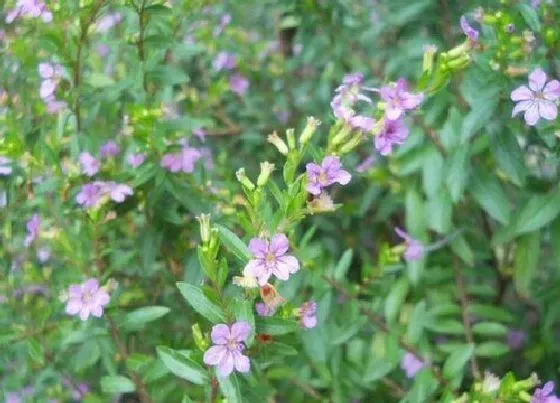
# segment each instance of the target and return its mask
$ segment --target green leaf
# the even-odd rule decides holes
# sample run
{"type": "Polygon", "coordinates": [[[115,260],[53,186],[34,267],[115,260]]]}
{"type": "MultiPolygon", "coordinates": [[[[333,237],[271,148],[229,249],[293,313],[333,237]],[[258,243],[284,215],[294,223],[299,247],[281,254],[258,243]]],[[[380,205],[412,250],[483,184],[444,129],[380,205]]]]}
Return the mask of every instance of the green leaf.
{"type": "Polygon", "coordinates": [[[452,208],[453,208],[450,196],[447,192],[443,190],[439,192],[430,199],[426,205],[426,217],[430,217],[429,224],[430,228],[440,233],[446,233],[451,229],[452,208]]]}
{"type": "Polygon", "coordinates": [[[520,147],[514,134],[508,130],[501,129],[493,131],[490,131],[490,144],[491,150],[498,165],[507,175],[512,182],[519,186],[523,186],[525,182],[525,177],[527,173],[527,170],[524,163],[525,157],[520,147]]]}
{"type": "Polygon", "coordinates": [[[221,241],[225,248],[235,256],[242,262],[246,262],[252,257],[245,243],[236,235],[228,229],[220,225],[215,225],[218,230],[218,234],[221,241]]]}
{"type": "Polygon", "coordinates": [[[251,327],[251,331],[245,343],[249,348],[253,342],[255,335],[255,320],[253,304],[252,300],[247,300],[239,298],[235,298],[233,301],[233,312],[237,321],[246,321],[251,327]]]}
{"type": "Polygon", "coordinates": [[[429,197],[433,195],[439,191],[443,182],[444,166],[444,161],[441,155],[433,145],[427,151],[424,156],[423,173],[423,180],[422,182],[425,194],[429,197]]]}
{"type": "Polygon", "coordinates": [[[428,319],[426,309],[426,301],[420,301],[415,307],[410,317],[407,332],[407,338],[410,343],[415,344],[419,341],[421,337],[424,330],[425,324],[428,319]]]}
{"type": "Polygon", "coordinates": [[[442,320],[435,323],[428,324],[427,327],[431,330],[437,333],[450,334],[460,335],[464,334],[464,325],[460,322],[455,320],[451,320],[447,319],[448,320],[442,320]]]}
{"type": "Polygon", "coordinates": [[[426,402],[431,395],[435,392],[438,386],[438,382],[431,373],[431,372],[425,369],[417,374],[414,378],[413,385],[409,392],[406,396],[409,403],[413,403],[426,402]]]}
{"type": "Polygon", "coordinates": [[[271,335],[281,335],[295,332],[299,328],[298,324],[294,321],[281,318],[277,317],[256,317],[256,326],[258,330],[258,333],[263,333],[271,335]]]}
{"type": "Polygon", "coordinates": [[[393,323],[395,320],[402,304],[406,298],[409,289],[408,278],[402,277],[392,286],[388,296],[385,302],[385,316],[388,323],[393,323]]]}
{"type": "Polygon", "coordinates": [[[451,198],[455,203],[461,200],[470,175],[469,156],[469,149],[468,145],[463,145],[458,147],[448,160],[446,171],[446,185],[449,191],[451,198]]]}
{"type": "Polygon", "coordinates": [[[220,389],[222,393],[227,400],[228,403],[243,403],[244,401],[241,392],[239,382],[237,378],[236,374],[232,374],[227,377],[217,377],[219,383],[220,389]]]}
{"type": "Polygon", "coordinates": [[[170,310],[170,308],[161,306],[146,306],[148,307],[143,307],[136,310],[127,314],[124,320],[123,326],[127,327],[129,329],[138,329],[142,328],[146,324],[156,320],[162,317],[167,314],[170,310]]]}
{"type": "Polygon", "coordinates": [[[560,212],[560,188],[558,188],[545,195],[534,195],[521,210],[516,220],[515,229],[515,234],[521,234],[538,230],[556,218],[560,212]]]}
{"type": "Polygon", "coordinates": [[[485,357],[489,357],[493,358],[507,354],[510,350],[508,346],[504,343],[495,341],[489,342],[484,342],[477,345],[475,351],[475,356],[485,357]]]}
{"type": "Polygon", "coordinates": [[[510,205],[500,183],[494,174],[492,175],[481,170],[477,170],[475,175],[473,177],[472,183],[469,189],[471,194],[476,202],[493,218],[503,224],[507,224],[509,222],[510,214],[510,205]]]}
{"type": "Polygon", "coordinates": [[[333,277],[337,280],[343,280],[349,268],[352,261],[353,253],[352,249],[347,249],[344,253],[338,262],[336,266],[333,271],[333,277]]]}
{"type": "Polygon", "coordinates": [[[102,88],[110,86],[116,83],[115,82],[115,81],[109,77],[102,73],[91,71],[86,75],[87,79],[87,83],[91,86],[95,88],[102,88]]]}
{"type": "Polygon", "coordinates": [[[462,372],[468,361],[471,357],[474,351],[474,345],[470,344],[462,345],[455,350],[446,360],[443,367],[443,375],[448,379],[453,379],[462,372]]]}
{"type": "Polygon", "coordinates": [[[207,379],[207,371],[199,364],[190,358],[190,353],[187,352],[177,351],[164,346],[158,346],[156,349],[158,357],[163,362],[167,369],[177,376],[193,383],[203,385],[207,379]]]}
{"type": "Polygon", "coordinates": [[[469,267],[473,267],[475,263],[474,253],[472,249],[467,241],[463,235],[459,235],[454,238],[450,243],[451,248],[455,254],[461,258],[469,267]]]}
{"type": "Polygon", "coordinates": [[[425,231],[426,227],[425,217],[424,210],[424,205],[423,201],[418,193],[412,187],[407,190],[405,203],[406,207],[406,227],[413,235],[417,236],[421,234],[425,231]]]}
{"type": "Polygon", "coordinates": [[[520,4],[518,7],[519,11],[527,24],[533,32],[538,33],[540,32],[540,23],[536,8],[531,7],[529,4],[520,4]]]}
{"type": "Polygon", "coordinates": [[[521,294],[527,296],[530,294],[530,289],[531,283],[536,273],[537,265],[540,252],[540,233],[537,231],[526,235],[519,238],[515,257],[515,271],[514,278],[517,291],[521,294]]]}
{"type": "Polygon", "coordinates": [[[495,108],[496,104],[495,100],[485,100],[481,105],[475,108],[471,109],[463,121],[462,129],[461,134],[461,143],[467,143],[469,139],[486,125],[492,116],[495,108]]]}
{"type": "Polygon", "coordinates": [[[44,365],[45,361],[44,349],[43,346],[38,340],[33,338],[28,341],[28,353],[30,358],[36,363],[40,365],[44,365]]]}
{"type": "Polygon", "coordinates": [[[508,328],[500,323],[490,322],[480,322],[472,325],[472,330],[474,334],[478,334],[484,336],[505,336],[508,332],[508,328]]]}
{"type": "Polygon", "coordinates": [[[102,376],[100,382],[101,388],[104,393],[116,394],[119,393],[129,393],[135,391],[135,385],[133,381],[128,378],[121,376],[102,376]]]}
{"type": "Polygon", "coordinates": [[[220,307],[211,302],[204,294],[200,288],[190,284],[182,282],[178,282],[177,285],[182,295],[192,308],[209,321],[216,324],[225,322],[225,317],[220,307]]]}

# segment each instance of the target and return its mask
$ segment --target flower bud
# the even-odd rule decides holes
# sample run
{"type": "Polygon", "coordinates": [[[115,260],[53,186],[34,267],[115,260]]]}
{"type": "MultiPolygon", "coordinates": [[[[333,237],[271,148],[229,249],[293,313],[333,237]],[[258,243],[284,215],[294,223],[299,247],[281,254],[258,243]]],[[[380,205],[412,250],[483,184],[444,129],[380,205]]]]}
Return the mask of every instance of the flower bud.
{"type": "Polygon", "coordinates": [[[260,163],[260,169],[261,167],[260,173],[257,179],[257,186],[261,187],[265,185],[269,179],[270,175],[274,170],[275,169],[275,165],[266,161],[262,163],[260,163]]]}
{"type": "Polygon", "coordinates": [[[321,121],[313,117],[308,117],[307,119],[307,123],[300,137],[299,141],[301,145],[305,144],[311,139],[315,132],[317,128],[321,123],[321,121]]]}
{"type": "Polygon", "coordinates": [[[200,350],[203,351],[207,350],[209,346],[209,344],[205,337],[203,336],[202,332],[198,323],[195,323],[191,328],[193,336],[195,343],[200,350]]]}
{"type": "Polygon", "coordinates": [[[246,175],[245,170],[244,168],[239,168],[237,172],[236,173],[237,180],[245,187],[250,190],[254,190],[255,186],[246,175]]]}
{"type": "Polygon", "coordinates": [[[286,155],[288,154],[288,147],[284,141],[278,136],[276,132],[273,132],[272,134],[267,137],[267,141],[275,146],[281,154],[286,155]]]}
{"type": "Polygon", "coordinates": [[[435,45],[431,44],[430,45],[426,45],[424,48],[423,61],[423,72],[429,72],[429,73],[433,70],[434,58],[435,55],[437,51],[437,47],[435,45]]]}
{"type": "Polygon", "coordinates": [[[340,130],[332,139],[331,143],[334,147],[335,146],[339,144],[342,144],[351,132],[351,128],[348,124],[344,124],[340,130]]]}
{"type": "Polygon", "coordinates": [[[210,238],[210,233],[211,229],[210,224],[210,219],[211,215],[209,214],[199,214],[201,215],[197,217],[197,221],[199,222],[200,226],[200,230],[201,240],[203,244],[207,244],[209,242],[210,238]]]}
{"type": "Polygon", "coordinates": [[[360,144],[362,140],[361,136],[355,135],[347,142],[340,148],[340,154],[345,154],[350,152],[351,151],[360,144]]]}
{"type": "Polygon", "coordinates": [[[312,201],[307,203],[308,208],[311,214],[327,212],[331,212],[336,210],[336,207],[331,197],[326,193],[322,193],[317,197],[312,200],[312,201]]]}
{"type": "Polygon", "coordinates": [[[289,149],[294,149],[296,146],[295,136],[295,132],[293,128],[291,128],[286,130],[286,135],[289,149]]]}

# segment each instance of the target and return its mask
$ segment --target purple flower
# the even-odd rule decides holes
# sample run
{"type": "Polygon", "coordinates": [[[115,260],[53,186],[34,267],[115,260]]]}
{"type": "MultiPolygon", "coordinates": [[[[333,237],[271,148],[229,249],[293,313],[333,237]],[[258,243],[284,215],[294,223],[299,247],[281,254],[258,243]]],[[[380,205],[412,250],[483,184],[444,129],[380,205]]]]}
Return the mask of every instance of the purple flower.
{"type": "Polygon", "coordinates": [[[400,367],[405,373],[407,378],[413,378],[417,372],[424,368],[425,363],[421,361],[412,353],[408,352],[401,361],[400,367]]]}
{"type": "Polygon", "coordinates": [[[40,96],[42,99],[46,99],[50,97],[54,92],[56,88],[56,82],[52,80],[48,79],[50,80],[46,80],[42,81],[40,88],[40,96]]]}
{"type": "Polygon", "coordinates": [[[286,255],[289,248],[289,242],[287,237],[283,234],[277,234],[269,242],[263,239],[258,238],[254,238],[250,240],[248,247],[254,258],[250,260],[244,269],[244,276],[256,277],[260,286],[265,286],[272,275],[281,280],[288,280],[290,274],[293,274],[299,270],[299,264],[296,258],[290,255],[286,255]]]}
{"type": "Polygon", "coordinates": [[[202,128],[197,128],[193,130],[193,135],[194,135],[202,142],[204,142],[206,134],[206,131],[202,128]]]}
{"type": "Polygon", "coordinates": [[[46,5],[43,0],[18,0],[16,4],[14,9],[7,13],[5,21],[9,24],[13,22],[16,18],[21,17],[23,18],[28,17],[35,18],[40,17],[44,22],[48,23],[52,21],[52,13],[48,10],[46,5]]]}
{"type": "Polygon", "coordinates": [[[106,33],[109,29],[118,24],[122,21],[123,17],[122,13],[116,12],[117,13],[108,14],[99,19],[96,25],[96,32],[101,33],[106,33]]]}
{"type": "Polygon", "coordinates": [[[103,157],[113,157],[119,154],[120,152],[120,148],[115,141],[111,140],[101,146],[100,151],[100,156],[103,157]]]}
{"type": "Polygon", "coordinates": [[[5,403],[22,403],[23,401],[18,392],[7,392],[5,396],[5,403]]]}
{"type": "Polygon", "coordinates": [[[261,316],[273,316],[276,310],[271,307],[267,306],[264,302],[260,302],[255,305],[255,309],[258,315],[261,316]]]}
{"type": "Polygon", "coordinates": [[[396,83],[392,83],[384,86],[380,89],[380,96],[386,103],[385,116],[390,120],[395,120],[402,116],[406,111],[415,109],[422,101],[424,97],[422,93],[416,94],[408,91],[408,86],[406,80],[401,78],[396,83]]]}
{"type": "Polygon", "coordinates": [[[479,32],[470,25],[467,20],[465,16],[464,15],[460,17],[460,25],[463,32],[468,38],[471,43],[475,43],[478,41],[479,33],[479,32]]]}
{"type": "Polygon", "coordinates": [[[99,161],[95,159],[92,155],[87,152],[82,152],[79,157],[79,161],[81,165],[82,172],[90,177],[95,175],[100,169],[100,165],[99,161]]]}
{"type": "Polygon", "coordinates": [[[547,75],[540,67],[529,74],[529,87],[523,85],[511,92],[511,100],[518,102],[515,106],[512,112],[512,117],[523,111],[525,120],[528,125],[535,126],[540,117],[548,120],[555,120],[557,116],[557,106],[556,102],[560,97],[560,81],[554,80],[547,82],[547,75]]]}
{"type": "Polygon", "coordinates": [[[303,327],[308,329],[313,328],[317,325],[317,321],[316,312],[317,306],[316,302],[312,301],[307,301],[302,304],[298,311],[299,316],[301,317],[301,324],[303,327]]]}
{"type": "Polygon", "coordinates": [[[0,156],[0,176],[6,176],[11,174],[12,172],[12,168],[10,165],[12,161],[12,160],[6,157],[0,156]]]}
{"type": "Polygon", "coordinates": [[[198,149],[185,146],[180,152],[174,153],[165,154],[162,159],[160,163],[162,167],[167,169],[171,172],[175,173],[181,171],[185,173],[193,173],[195,164],[201,157],[201,153],[198,149]]]}
{"type": "Polygon", "coordinates": [[[532,8],[538,8],[540,6],[541,2],[541,0],[531,0],[530,4],[532,8]]]}
{"type": "Polygon", "coordinates": [[[397,227],[395,231],[399,237],[405,240],[406,249],[404,256],[407,261],[413,261],[422,259],[424,252],[424,247],[420,242],[413,238],[407,233],[403,230],[397,227]]]}
{"type": "Polygon", "coordinates": [[[54,93],[56,89],[57,85],[57,80],[61,77],[63,73],[63,67],[59,64],[54,64],[45,62],[39,64],[39,75],[43,80],[40,87],[40,97],[46,102],[54,93]]]}
{"type": "Polygon", "coordinates": [[[345,185],[349,183],[351,179],[350,173],[342,169],[342,166],[340,162],[340,158],[335,156],[326,156],[320,165],[313,163],[306,164],[308,183],[306,188],[308,192],[314,195],[319,195],[323,188],[327,187],[335,183],[345,185]]]}
{"type": "Polygon", "coordinates": [[[363,160],[359,165],[356,166],[356,171],[360,173],[362,173],[366,171],[373,166],[376,161],[376,157],[372,155],[363,160]]]}
{"type": "Polygon", "coordinates": [[[127,196],[133,195],[133,191],[131,187],[124,184],[120,184],[113,182],[108,183],[108,192],[112,200],[118,203],[124,202],[127,196]]]}
{"type": "Polygon", "coordinates": [[[89,391],[89,387],[88,384],[84,383],[80,383],[77,387],[72,389],[72,397],[73,399],[81,401],[89,391]]]}
{"type": "Polygon", "coordinates": [[[249,87],[249,82],[247,78],[238,73],[234,73],[229,79],[229,84],[231,91],[235,92],[237,95],[242,96],[245,94],[249,87]]]}
{"type": "Polygon", "coordinates": [[[82,185],[80,192],[76,195],[76,201],[81,205],[86,208],[95,207],[100,200],[102,195],[101,190],[97,184],[92,183],[82,185]]]}
{"type": "Polygon", "coordinates": [[[214,345],[205,352],[203,359],[205,364],[213,366],[217,366],[218,372],[221,377],[227,377],[234,369],[239,372],[245,373],[250,370],[250,362],[248,357],[242,354],[245,347],[244,343],[251,331],[251,327],[246,321],[239,321],[229,326],[225,324],[220,324],[212,326],[211,338],[214,345]]]}
{"type": "Polygon", "coordinates": [[[90,315],[97,317],[101,317],[103,313],[103,307],[109,303],[110,299],[109,295],[105,289],[99,286],[98,280],[94,278],[90,278],[80,285],[71,285],[69,288],[69,298],[65,310],[68,315],[79,315],[80,319],[83,321],[87,320],[90,315]]]}
{"type": "Polygon", "coordinates": [[[101,43],[100,43],[96,45],[96,50],[100,57],[103,58],[107,57],[110,52],[110,48],[107,44],[101,43]]]}
{"type": "Polygon", "coordinates": [[[334,91],[338,94],[331,100],[331,106],[334,114],[338,119],[342,119],[349,122],[354,114],[353,105],[360,100],[368,103],[372,102],[370,98],[362,93],[362,90],[375,91],[375,89],[364,87],[363,82],[364,78],[362,73],[349,73],[344,76],[342,84],[334,91]]]}
{"type": "Polygon", "coordinates": [[[230,70],[234,69],[237,65],[237,61],[236,57],[233,53],[225,52],[220,52],[215,58],[212,63],[213,69],[216,71],[226,70],[230,70]]]}
{"type": "Polygon", "coordinates": [[[527,333],[525,331],[516,329],[512,329],[508,332],[507,337],[507,342],[511,350],[517,350],[521,348],[525,343],[527,337],[527,333]]]}
{"type": "Polygon", "coordinates": [[[399,145],[404,144],[408,136],[409,131],[402,119],[394,120],[385,119],[382,131],[375,137],[375,149],[382,155],[388,155],[392,153],[393,147],[395,145],[399,145]]]}
{"type": "Polygon", "coordinates": [[[366,132],[370,132],[372,131],[374,127],[376,122],[375,119],[369,117],[358,115],[357,115],[350,118],[349,122],[352,127],[352,128],[360,130],[366,132]]]}
{"type": "Polygon", "coordinates": [[[219,24],[214,28],[213,35],[215,37],[221,34],[226,26],[231,22],[231,16],[230,14],[226,14],[221,17],[219,24]]]}
{"type": "Polygon", "coordinates": [[[25,247],[29,247],[34,240],[36,239],[39,233],[41,220],[39,215],[37,214],[33,214],[32,218],[26,223],[27,235],[24,241],[24,245],[25,247]]]}
{"type": "Polygon", "coordinates": [[[552,394],[554,390],[554,382],[549,381],[541,388],[536,389],[533,395],[530,403],[560,403],[560,399],[552,394]]]}
{"type": "Polygon", "coordinates": [[[46,99],[43,100],[46,102],[46,109],[49,114],[55,114],[67,108],[67,104],[65,101],[57,100],[53,97],[55,96],[51,96],[46,99]]]}
{"type": "Polygon", "coordinates": [[[51,255],[51,251],[49,247],[43,247],[39,249],[38,249],[36,253],[36,255],[40,262],[43,263],[47,262],[50,259],[51,255]]]}
{"type": "Polygon", "coordinates": [[[146,154],[142,153],[137,153],[139,154],[130,154],[127,156],[127,160],[128,164],[134,168],[136,168],[141,165],[145,161],[146,157],[146,154]]]}

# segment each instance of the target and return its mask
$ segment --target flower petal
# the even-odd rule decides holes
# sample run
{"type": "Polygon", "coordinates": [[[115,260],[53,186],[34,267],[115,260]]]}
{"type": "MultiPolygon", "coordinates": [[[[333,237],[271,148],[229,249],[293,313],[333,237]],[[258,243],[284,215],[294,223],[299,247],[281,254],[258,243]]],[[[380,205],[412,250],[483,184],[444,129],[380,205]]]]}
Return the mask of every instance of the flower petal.
{"type": "Polygon", "coordinates": [[[510,96],[511,100],[516,101],[530,100],[534,98],[534,94],[527,86],[523,85],[516,89],[511,92],[510,96]]]}
{"type": "Polygon", "coordinates": [[[79,314],[80,319],[83,321],[87,320],[90,314],[90,307],[87,305],[82,305],[81,310],[79,314]]]}
{"type": "Polygon", "coordinates": [[[94,306],[90,306],[91,314],[92,315],[96,317],[101,317],[103,314],[103,307],[100,305],[92,305],[94,306]]]}
{"type": "Polygon", "coordinates": [[[525,111],[524,118],[527,124],[531,126],[535,126],[538,121],[540,116],[539,111],[538,104],[534,101],[529,108],[525,111]]]}
{"type": "Polygon", "coordinates": [[[252,329],[248,322],[244,321],[240,321],[235,323],[231,326],[231,337],[235,339],[236,341],[241,342],[245,341],[249,335],[252,329]]]}
{"type": "Polygon", "coordinates": [[[288,251],[289,247],[289,241],[285,234],[276,234],[272,239],[270,243],[269,249],[276,257],[280,257],[284,255],[288,251]]]}
{"type": "Polygon", "coordinates": [[[93,294],[94,293],[98,290],[99,286],[98,280],[94,278],[90,278],[83,284],[82,288],[83,292],[89,292],[93,294]]]}
{"type": "Polygon", "coordinates": [[[218,374],[222,377],[227,377],[233,371],[234,365],[234,361],[233,356],[231,352],[227,351],[222,359],[218,364],[217,369],[218,367],[218,374]]]}
{"type": "Polygon", "coordinates": [[[249,250],[254,256],[258,258],[265,259],[268,251],[268,244],[266,241],[259,238],[252,238],[249,243],[248,248],[249,250]]]}
{"type": "Polygon", "coordinates": [[[82,303],[81,299],[75,298],[70,298],[67,302],[67,304],[65,308],[65,312],[70,315],[75,315],[80,311],[82,307],[82,303]]]}
{"type": "Polygon", "coordinates": [[[257,277],[262,276],[266,271],[266,267],[262,259],[253,259],[248,262],[244,269],[243,274],[244,276],[257,277]]]}
{"type": "Polygon", "coordinates": [[[539,114],[542,118],[549,120],[555,120],[558,114],[557,107],[555,103],[555,102],[543,100],[539,100],[538,102],[538,106],[539,114]]]}
{"type": "Polygon", "coordinates": [[[54,81],[49,79],[47,79],[41,83],[40,90],[40,97],[43,99],[47,98],[51,95],[52,95],[55,89],[56,85],[54,81]]]}
{"type": "Polygon", "coordinates": [[[540,68],[538,68],[529,74],[529,86],[531,90],[536,91],[541,91],[546,83],[547,77],[546,73],[540,68]]]}
{"type": "Polygon", "coordinates": [[[209,348],[205,353],[203,359],[204,363],[208,365],[217,365],[224,357],[228,350],[226,346],[222,345],[216,345],[209,348]]]}
{"type": "Polygon", "coordinates": [[[516,116],[519,113],[525,111],[531,107],[531,105],[535,102],[532,100],[523,100],[525,101],[521,101],[516,104],[512,111],[512,117],[516,116]]]}
{"type": "Polygon", "coordinates": [[[240,372],[244,373],[249,372],[250,368],[250,361],[248,357],[244,355],[239,352],[234,352],[234,359],[235,369],[240,372]]]}
{"type": "Polygon", "coordinates": [[[552,80],[544,87],[543,94],[546,100],[555,101],[559,99],[560,97],[560,81],[556,80],[552,80]]]}
{"type": "Polygon", "coordinates": [[[317,324],[317,317],[315,316],[303,316],[302,319],[303,326],[306,328],[314,328],[317,324]]]}
{"type": "Polygon", "coordinates": [[[229,340],[230,336],[230,330],[228,326],[224,324],[217,324],[219,325],[214,325],[212,328],[211,335],[211,339],[214,344],[223,345],[227,344],[229,340]]]}
{"type": "Polygon", "coordinates": [[[335,176],[333,180],[338,183],[342,185],[345,185],[349,183],[351,179],[351,174],[348,172],[344,170],[340,170],[335,176]]]}

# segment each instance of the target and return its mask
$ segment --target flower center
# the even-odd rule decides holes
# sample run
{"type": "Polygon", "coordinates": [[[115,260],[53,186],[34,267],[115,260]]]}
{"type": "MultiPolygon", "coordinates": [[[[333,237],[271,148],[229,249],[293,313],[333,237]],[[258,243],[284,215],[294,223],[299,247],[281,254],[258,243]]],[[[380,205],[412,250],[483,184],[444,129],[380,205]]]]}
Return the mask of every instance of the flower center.
{"type": "Polygon", "coordinates": [[[84,292],[82,295],[82,300],[84,303],[88,303],[93,299],[93,295],[89,292],[84,292]]]}
{"type": "Polygon", "coordinates": [[[318,178],[320,184],[324,186],[327,186],[329,183],[328,177],[326,171],[323,170],[320,174],[318,178]]]}
{"type": "Polygon", "coordinates": [[[266,256],[266,261],[267,263],[271,263],[275,262],[276,258],[274,254],[273,253],[269,251],[266,256]]]}

